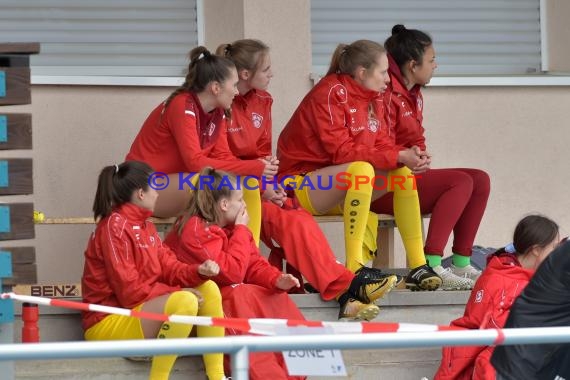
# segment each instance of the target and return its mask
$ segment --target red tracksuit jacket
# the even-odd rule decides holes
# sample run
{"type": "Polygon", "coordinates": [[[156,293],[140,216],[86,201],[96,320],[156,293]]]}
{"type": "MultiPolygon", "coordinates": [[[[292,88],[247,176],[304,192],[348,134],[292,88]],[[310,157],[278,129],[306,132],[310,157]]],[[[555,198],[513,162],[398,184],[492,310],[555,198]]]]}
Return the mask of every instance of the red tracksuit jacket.
{"type": "MultiPolygon", "coordinates": [[[[222,228],[216,225],[209,225],[195,215],[186,222],[181,235],[177,233],[178,227],[174,227],[165,240],[166,244],[173,248],[180,260],[189,263],[196,263],[211,259],[220,265],[220,275],[210,278],[220,286],[225,317],[242,318],[278,318],[298,320],[305,319],[287,293],[275,287],[275,283],[281,272],[269,264],[265,258],[260,255],[250,231],[246,226],[238,225],[232,228],[222,228]]],[[[253,380],[299,380],[305,378],[288,376],[282,355],[278,353],[252,353],[250,357],[250,365],[249,378],[253,380]]],[[[226,335],[241,335],[244,333],[226,328],[226,335]]]]}
{"type": "Polygon", "coordinates": [[[275,283],[281,272],[269,264],[265,258],[261,256],[255,244],[250,230],[244,225],[238,225],[232,228],[222,228],[216,225],[210,225],[198,216],[193,216],[186,223],[180,236],[176,224],[165,240],[165,244],[172,248],[181,261],[191,264],[199,264],[208,259],[216,261],[220,267],[220,273],[210,279],[216,282],[220,287],[240,283],[246,283],[255,284],[270,289],[281,291],[275,287],[275,283]]]}
{"type": "Polygon", "coordinates": [[[348,75],[342,74],[332,74],[324,77],[304,98],[283,130],[279,138],[277,152],[280,162],[280,175],[291,175],[309,172],[323,167],[356,161],[365,161],[371,163],[375,168],[387,170],[398,167],[398,153],[402,148],[394,145],[388,136],[388,126],[385,116],[383,94],[365,89],[348,75]]]}
{"type": "Polygon", "coordinates": [[[244,95],[239,95],[234,98],[231,110],[231,118],[227,123],[227,137],[229,146],[232,153],[241,159],[250,160],[271,155],[272,149],[272,128],[271,109],[273,100],[270,94],[264,91],[252,89],[244,95]]]}
{"type": "Polygon", "coordinates": [[[415,145],[425,151],[426,147],[424,133],[424,129],[422,125],[423,117],[423,98],[419,84],[408,90],[405,85],[399,67],[389,54],[389,73],[391,81],[385,93],[388,112],[388,119],[390,127],[388,133],[394,143],[409,148],[415,145]]]}
{"type": "MultiPolygon", "coordinates": [[[[153,223],[147,220],[152,212],[127,202],[98,223],[95,232],[91,235],[85,254],[85,261],[82,282],[83,302],[115,307],[132,308],[153,298],[176,291],[183,287],[196,287],[208,279],[198,274],[199,263],[190,265],[180,262],[169,248],[163,245],[153,223]]],[[[83,328],[86,330],[104,318],[106,314],[86,310],[83,314],[83,328]]]]}
{"type": "Polygon", "coordinates": [[[136,160],[145,162],[157,171],[166,173],[187,172],[199,172],[202,168],[209,166],[241,175],[252,175],[261,176],[265,166],[260,160],[238,160],[231,152],[228,146],[226,134],[226,122],[223,110],[218,108],[209,113],[204,112],[196,95],[192,93],[185,92],[174,97],[166,109],[162,103],[152,111],[135,139],[125,160],[136,160]]]}
{"type": "MultiPolygon", "coordinates": [[[[529,282],[535,271],[522,268],[514,256],[509,254],[502,254],[498,256],[493,256],[472,290],[471,295],[466,305],[464,316],[451,322],[452,326],[471,329],[488,328],[502,328],[506,322],[511,306],[529,282]]],[[[495,371],[490,362],[491,356],[494,348],[489,346],[480,346],[476,347],[443,347],[442,361],[434,380],[495,380],[495,371]]]]}
{"type": "MultiPolygon", "coordinates": [[[[294,206],[294,202],[289,198],[283,208],[269,201],[262,201],[262,225],[260,239],[272,250],[268,260],[275,263],[277,268],[282,268],[282,258],[286,259],[288,263],[294,267],[295,271],[288,267],[288,272],[295,274],[302,280],[301,274],[295,273],[300,271],[305,278],[320,291],[322,297],[327,300],[332,299],[348,287],[354,276],[342,265],[338,263],[325,237],[311,214],[302,208],[294,206]]],[[[245,95],[236,97],[233,102],[231,124],[228,128],[228,140],[233,154],[240,158],[249,159],[264,157],[271,154],[271,141],[272,131],[271,112],[272,98],[266,91],[251,90],[245,95]]]]}

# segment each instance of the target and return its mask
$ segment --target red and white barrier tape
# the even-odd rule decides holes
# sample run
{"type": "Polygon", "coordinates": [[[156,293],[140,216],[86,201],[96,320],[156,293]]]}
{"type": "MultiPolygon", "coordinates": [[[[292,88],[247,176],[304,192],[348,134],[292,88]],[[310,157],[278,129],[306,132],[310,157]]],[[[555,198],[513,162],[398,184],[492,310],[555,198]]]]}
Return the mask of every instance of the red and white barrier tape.
{"type": "Polygon", "coordinates": [[[361,333],[400,332],[406,333],[427,332],[450,330],[457,330],[457,328],[436,325],[378,322],[366,322],[356,323],[277,319],[262,318],[254,319],[206,317],[196,316],[170,315],[138,311],[122,308],[42,297],[23,295],[19,295],[12,292],[0,294],[0,299],[10,299],[22,302],[86,311],[90,311],[128,316],[153,320],[205,326],[215,326],[238,330],[246,333],[262,335],[281,335],[285,327],[324,327],[336,334],[361,333]]]}

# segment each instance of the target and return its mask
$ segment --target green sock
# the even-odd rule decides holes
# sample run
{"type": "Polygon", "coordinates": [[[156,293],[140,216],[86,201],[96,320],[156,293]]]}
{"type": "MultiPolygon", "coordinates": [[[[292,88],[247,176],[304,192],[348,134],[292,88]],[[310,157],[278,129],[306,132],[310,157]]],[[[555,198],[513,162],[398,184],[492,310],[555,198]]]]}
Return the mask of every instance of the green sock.
{"type": "Polygon", "coordinates": [[[436,255],[427,254],[425,255],[428,265],[431,267],[441,266],[442,260],[442,256],[438,255],[436,255]]]}
{"type": "Polygon", "coordinates": [[[470,256],[466,256],[454,253],[452,256],[452,262],[454,266],[461,268],[465,267],[469,265],[470,265],[470,256]]]}

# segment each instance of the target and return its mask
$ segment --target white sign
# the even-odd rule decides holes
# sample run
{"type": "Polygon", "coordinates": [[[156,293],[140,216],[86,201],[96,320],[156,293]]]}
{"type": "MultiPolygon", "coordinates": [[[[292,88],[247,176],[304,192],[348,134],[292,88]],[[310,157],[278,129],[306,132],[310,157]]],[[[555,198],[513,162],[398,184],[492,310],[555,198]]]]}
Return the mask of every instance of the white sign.
{"type": "MultiPolygon", "coordinates": [[[[310,375],[331,376],[348,376],[340,350],[318,349],[301,349],[299,350],[284,351],[283,356],[290,376],[306,376],[310,375]]],[[[282,335],[297,335],[320,334],[330,334],[332,329],[311,327],[288,327],[281,331],[282,335]]]]}

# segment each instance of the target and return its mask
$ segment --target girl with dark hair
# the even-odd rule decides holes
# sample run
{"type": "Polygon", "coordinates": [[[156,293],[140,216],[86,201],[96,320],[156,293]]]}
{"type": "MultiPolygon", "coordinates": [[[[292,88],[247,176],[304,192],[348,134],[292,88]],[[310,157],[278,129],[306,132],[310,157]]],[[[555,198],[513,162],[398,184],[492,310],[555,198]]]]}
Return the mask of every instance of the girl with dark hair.
{"type": "MultiPolygon", "coordinates": [[[[397,276],[384,274],[378,270],[368,268],[358,269],[356,275],[337,261],[324,235],[311,214],[294,204],[293,199],[287,197],[282,187],[278,183],[275,189],[271,183],[262,192],[262,217],[261,240],[272,250],[268,260],[279,268],[283,267],[282,258],[287,259],[289,272],[292,267],[309,281],[319,292],[324,301],[335,299],[340,303],[339,319],[370,320],[377,316],[379,309],[373,302],[390,291],[397,281],[397,276]],[[350,296],[348,291],[350,287],[362,287],[362,296],[357,299],[350,296]]],[[[223,55],[234,62],[238,71],[238,94],[232,103],[231,114],[228,124],[228,142],[233,154],[242,159],[265,158],[278,165],[279,161],[272,154],[272,120],[271,115],[272,97],[266,90],[272,77],[269,47],[259,40],[245,39],[219,46],[217,53],[223,55]]]]}
{"type": "Polygon", "coordinates": [[[344,215],[346,266],[354,272],[372,258],[375,251],[378,222],[377,215],[370,213],[371,201],[378,199],[388,191],[393,192],[394,214],[404,245],[411,270],[406,279],[407,287],[416,290],[435,290],[441,283],[441,279],[426,263],[423,247],[419,201],[412,173],[418,174],[426,170],[427,156],[418,146],[404,147],[395,145],[388,136],[382,93],[389,83],[387,55],[382,45],[368,40],[359,40],[348,45],[340,44],[334,52],[328,72],[303,99],[279,137],[277,154],[280,161],[279,174],[290,178],[289,184],[300,204],[313,215],[344,215]],[[377,177],[383,178],[388,186],[379,186],[374,182],[377,177]],[[308,182],[315,184],[322,183],[326,188],[303,185],[308,182]],[[352,182],[347,187],[347,179],[352,182]]]}
{"type": "MultiPolygon", "coordinates": [[[[477,281],[466,306],[464,316],[451,322],[451,326],[470,329],[491,328],[502,328],[505,324],[511,308],[515,300],[527,285],[538,267],[559,244],[559,227],[555,222],[541,215],[529,215],[522,219],[515,228],[512,244],[499,250],[488,258],[488,265],[477,281]]],[[[444,347],[442,361],[434,379],[439,380],[466,380],[470,379],[489,380],[495,380],[495,371],[490,363],[490,359],[494,349],[490,346],[480,346],[476,347],[444,347]]]]}
{"type": "MultiPolygon", "coordinates": [[[[226,136],[225,111],[230,108],[234,97],[238,92],[236,87],[238,80],[237,72],[233,62],[225,58],[211,54],[206,48],[200,46],[190,51],[190,63],[184,84],[177,89],[162,103],[152,111],[135,139],[127,156],[127,160],[138,160],[146,162],[160,172],[169,174],[168,186],[162,190],[154,215],[161,217],[178,216],[187,206],[192,186],[185,182],[190,173],[196,173],[206,166],[227,170],[241,175],[270,176],[276,175],[277,167],[265,159],[238,160],[229,149],[226,136]]],[[[256,183],[249,183],[244,188],[244,197],[251,213],[250,227],[257,242],[259,237],[260,221],[261,217],[259,192],[256,183]]]]}
{"type": "MultiPolygon", "coordinates": [[[[527,286],[516,300],[512,306],[504,327],[509,329],[528,328],[549,328],[553,330],[570,327],[570,244],[564,238],[560,244],[542,263],[527,286]]],[[[557,380],[570,379],[570,343],[566,342],[551,343],[506,345],[497,345],[490,360],[497,373],[497,380],[540,379],[552,379],[557,380]]]]}
{"type": "MultiPolygon", "coordinates": [[[[210,259],[191,265],[179,261],[171,250],[164,246],[152,222],[147,220],[151,215],[159,193],[148,186],[148,180],[153,171],[146,163],[131,161],[119,165],[107,166],[100,173],[93,209],[97,226],[88,243],[82,280],[83,302],[115,307],[130,308],[137,311],[173,315],[223,317],[220,291],[214,282],[207,280],[219,273],[219,265],[210,259]]],[[[157,321],[119,315],[110,315],[92,311],[85,311],[82,316],[86,340],[109,340],[181,338],[189,337],[193,325],[157,321]]],[[[153,356],[149,380],[167,380],[176,359],[176,355],[153,356]]],[[[223,368],[223,354],[203,355],[208,380],[225,380],[223,368]]],[[[223,337],[224,328],[197,326],[198,337],[223,337]]]]}
{"type": "MultiPolygon", "coordinates": [[[[470,289],[481,272],[471,265],[470,258],[475,237],[485,210],[490,190],[489,176],[484,171],[476,169],[456,168],[452,169],[432,169],[426,171],[416,178],[421,211],[424,214],[431,213],[431,218],[424,248],[428,263],[443,280],[442,290],[470,289]],[[452,263],[451,268],[443,268],[441,262],[445,247],[452,232],[454,235],[452,263]]],[[[384,44],[388,52],[390,81],[387,92],[386,99],[390,124],[390,136],[395,144],[406,147],[418,146],[423,151],[427,151],[423,125],[423,101],[421,87],[429,83],[434,71],[437,67],[432,39],[426,34],[418,30],[407,29],[402,25],[395,25],[390,36],[384,44]]],[[[372,204],[371,210],[380,213],[394,214],[392,194],[388,194],[372,204]]],[[[432,164],[428,153],[427,169],[432,164]]]]}
{"type": "MultiPolygon", "coordinates": [[[[228,173],[206,167],[199,175],[200,181],[207,179],[208,185],[192,193],[187,212],[178,219],[165,241],[175,252],[179,260],[194,265],[208,259],[215,260],[220,266],[219,274],[211,278],[221,287],[223,307],[226,317],[241,318],[278,318],[300,320],[305,318],[287,294],[288,289],[299,286],[299,280],[290,274],[285,274],[269,264],[260,253],[253,240],[251,232],[246,226],[249,216],[243,199],[242,190],[238,188],[236,178],[228,173]]],[[[288,376],[282,355],[278,353],[258,353],[250,355],[250,378],[255,380],[276,379],[296,379],[288,376]]],[[[242,334],[231,329],[225,332],[229,335],[242,334]]]]}

